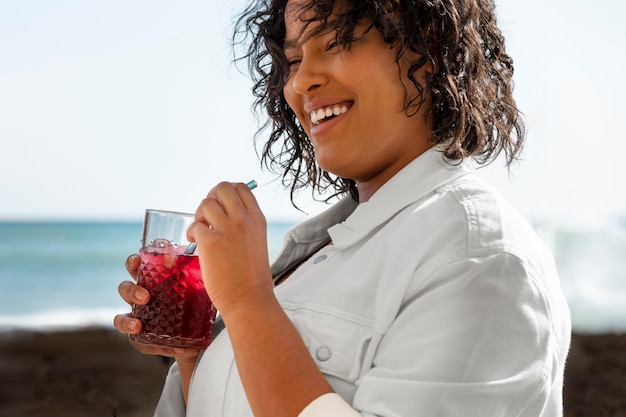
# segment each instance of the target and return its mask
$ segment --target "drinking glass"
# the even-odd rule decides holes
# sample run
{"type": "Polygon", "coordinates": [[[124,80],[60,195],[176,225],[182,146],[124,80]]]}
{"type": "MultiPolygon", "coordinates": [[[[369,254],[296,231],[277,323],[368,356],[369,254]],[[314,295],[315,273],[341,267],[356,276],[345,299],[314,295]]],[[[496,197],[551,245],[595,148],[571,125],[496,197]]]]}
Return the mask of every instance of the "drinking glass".
{"type": "Polygon", "coordinates": [[[150,294],[149,302],[145,305],[133,305],[132,316],[142,321],[142,332],[129,336],[133,341],[146,344],[167,347],[195,348],[204,349],[209,345],[216,314],[216,310],[204,287],[197,254],[185,250],[190,244],[186,237],[186,231],[195,218],[192,214],[160,210],[148,209],[145,214],[140,252],[141,262],[138,272],[138,285],[148,290],[150,294]]]}

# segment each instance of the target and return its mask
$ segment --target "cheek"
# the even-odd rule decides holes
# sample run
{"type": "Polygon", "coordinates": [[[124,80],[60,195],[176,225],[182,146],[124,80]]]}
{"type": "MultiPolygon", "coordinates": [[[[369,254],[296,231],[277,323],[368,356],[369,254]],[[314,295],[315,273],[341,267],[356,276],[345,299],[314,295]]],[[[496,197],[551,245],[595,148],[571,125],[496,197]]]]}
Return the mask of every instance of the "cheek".
{"type": "Polygon", "coordinates": [[[292,109],[293,111],[294,106],[293,99],[294,101],[294,97],[292,89],[289,86],[288,82],[287,82],[282,91],[283,91],[283,95],[287,103],[292,109]]]}
{"type": "MultiPolygon", "coordinates": [[[[379,111],[383,110],[393,109],[393,111],[402,111],[404,102],[405,90],[401,81],[399,69],[391,54],[385,54],[388,55],[375,60],[369,59],[356,62],[352,65],[345,65],[342,72],[342,79],[345,85],[347,85],[362,99],[368,101],[368,106],[375,106],[379,111]]],[[[407,84],[407,92],[408,90],[412,83],[407,84]]]]}
{"type": "Polygon", "coordinates": [[[286,85],[283,89],[283,95],[287,104],[291,110],[296,116],[297,122],[304,131],[309,135],[309,116],[298,109],[303,109],[303,103],[300,102],[301,99],[299,95],[286,85]]]}
{"type": "Polygon", "coordinates": [[[287,104],[300,120],[301,115],[298,112],[299,105],[298,104],[298,96],[289,85],[288,81],[283,90],[283,95],[287,104]]]}

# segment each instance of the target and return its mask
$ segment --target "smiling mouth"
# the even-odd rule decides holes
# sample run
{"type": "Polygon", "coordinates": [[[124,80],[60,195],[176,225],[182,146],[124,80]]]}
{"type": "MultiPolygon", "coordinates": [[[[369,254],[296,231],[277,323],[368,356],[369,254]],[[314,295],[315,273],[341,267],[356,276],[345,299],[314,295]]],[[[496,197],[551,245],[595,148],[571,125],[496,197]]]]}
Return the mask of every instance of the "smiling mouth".
{"type": "Polygon", "coordinates": [[[329,106],[323,107],[310,112],[310,120],[313,125],[318,125],[335,117],[347,112],[348,111],[349,105],[345,103],[336,104],[329,106]]]}

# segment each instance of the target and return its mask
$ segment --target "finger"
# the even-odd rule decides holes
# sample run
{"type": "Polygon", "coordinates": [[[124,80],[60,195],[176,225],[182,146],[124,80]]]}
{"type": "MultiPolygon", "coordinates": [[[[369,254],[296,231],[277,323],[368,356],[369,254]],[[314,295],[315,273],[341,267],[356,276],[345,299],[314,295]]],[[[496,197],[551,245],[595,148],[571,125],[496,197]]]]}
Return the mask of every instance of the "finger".
{"type": "Polygon", "coordinates": [[[238,194],[241,201],[246,209],[259,209],[258,203],[254,194],[248,185],[243,183],[235,183],[234,186],[238,194]]]}
{"type": "Polygon", "coordinates": [[[207,198],[214,198],[220,204],[227,215],[243,211],[245,207],[237,190],[235,183],[222,182],[217,186],[208,194],[207,198]]]}
{"type": "MultiPolygon", "coordinates": [[[[198,355],[199,350],[195,349],[175,348],[171,348],[148,345],[130,340],[131,345],[136,349],[142,353],[167,356],[171,357],[192,358],[198,355]]],[[[140,333],[142,325],[141,321],[132,317],[131,314],[121,314],[114,317],[114,327],[122,333],[130,335],[140,333]]]]}
{"type": "Polygon", "coordinates": [[[132,254],[126,259],[125,266],[130,275],[136,280],[137,278],[137,271],[139,268],[141,261],[140,256],[137,254],[132,254]]]}
{"type": "Polygon", "coordinates": [[[133,304],[144,305],[149,301],[150,295],[148,290],[130,281],[125,281],[120,283],[118,287],[118,292],[122,298],[130,305],[132,306],[133,304]]]}
{"type": "Polygon", "coordinates": [[[137,342],[130,340],[130,343],[135,349],[144,354],[157,355],[169,357],[184,358],[193,358],[198,356],[200,350],[194,349],[176,348],[172,348],[157,346],[150,345],[137,342]]]}
{"type": "Polygon", "coordinates": [[[120,332],[126,334],[135,334],[140,332],[142,325],[141,321],[132,317],[130,313],[126,314],[115,315],[113,323],[116,329],[120,332]]]}
{"type": "Polygon", "coordinates": [[[206,232],[215,227],[216,224],[222,224],[226,219],[226,215],[222,207],[215,198],[207,197],[201,203],[195,213],[195,221],[189,228],[187,232],[187,237],[190,242],[195,242],[198,240],[192,230],[206,229],[206,232]]]}
{"type": "Polygon", "coordinates": [[[191,224],[187,230],[187,240],[191,242],[204,242],[201,244],[204,244],[213,237],[216,237],[212,226],[208,226],[202,222],[196,221],[191,224]]]}

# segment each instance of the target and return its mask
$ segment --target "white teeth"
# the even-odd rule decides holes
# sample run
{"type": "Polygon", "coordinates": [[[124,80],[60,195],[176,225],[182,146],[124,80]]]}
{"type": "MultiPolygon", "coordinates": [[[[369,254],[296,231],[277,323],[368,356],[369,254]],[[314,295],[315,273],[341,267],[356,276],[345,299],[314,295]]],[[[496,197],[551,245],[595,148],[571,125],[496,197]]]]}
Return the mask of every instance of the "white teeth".
{"type": "Polygon", "coordinates": [[[325,108],[325,109],[322,108],[315,110],[310,113],[310,117],[312,124],[318,124],[322,120],[328,117],[335,116],[345,113],[348,109],[346,105],[333,105],[335,106],[325,108]]]}

